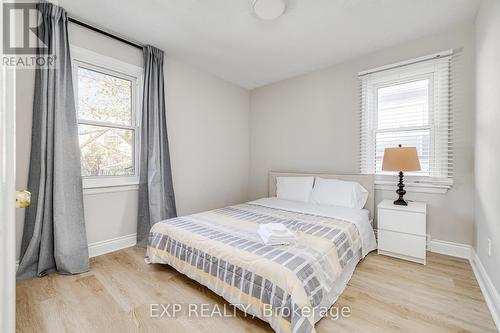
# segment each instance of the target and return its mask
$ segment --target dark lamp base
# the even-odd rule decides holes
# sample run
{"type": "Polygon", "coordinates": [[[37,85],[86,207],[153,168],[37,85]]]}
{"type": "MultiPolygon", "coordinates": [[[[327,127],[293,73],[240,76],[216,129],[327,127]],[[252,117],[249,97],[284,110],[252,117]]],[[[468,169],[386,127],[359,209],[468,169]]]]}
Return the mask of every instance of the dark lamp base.
{"type": "Polygon", "coordinates": [[[407,206],[408,205],[407,201],[406,201],[403,199],[399,199],[395,201],[392,203],[395,205],[407,206]]]}
{"type": "Polygon", "coordinates": [[[399,197],[395,202],[394,200],[394,205],[396,205],[407,206],[408,204],[404,199],[404,194],[405,196],[406,192],[404,189],[405,186],[403,180],[403,176],[404,178],[403,172],[399,172],[399,178],[398,189],[396,192],[399,196],[399,197]]]}

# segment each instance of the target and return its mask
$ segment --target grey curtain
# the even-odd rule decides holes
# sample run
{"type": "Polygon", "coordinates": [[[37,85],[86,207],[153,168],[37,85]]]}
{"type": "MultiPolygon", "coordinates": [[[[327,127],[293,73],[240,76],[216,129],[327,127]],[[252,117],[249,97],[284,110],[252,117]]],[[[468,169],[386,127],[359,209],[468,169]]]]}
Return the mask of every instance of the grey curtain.
{"type": "Polygon", "coordinates": [[[164,51],[151,46],[145,46],[143,50],[144,60],[144,83],[141,138],[141,151],[138,216],[137,235],[137,246],[147,246],[148,238],[151,226],[155,223],[176,216],[176,210],[171,171],[168,142],[165,105],[163,64],[164,60],[164,51]]]}
{"type": "Polygon", "coordinates": [[[142,106],[141,151],[141,159],[139,183],[139,208],[137,222],[137,246],[146,246],[148,242],[149,231],[154,223],[177,216],[172,178],[172,172],[170,168],[170,156],[168,146],[167,125],[165,109],[165,92],[163,76],[163,51],[152,46],[145,46],[143,50],[144,56],[144,90],[142,106]]]}
{"type": "Polygon", "coordinates": [[[88,248],[84,218],[81,173],[76,115],[71,69],[70,46],[68,40],[67,15],[63,8],[44,2],[37,5],[42,16],[38,32],[39,38],[48,46],[48,50],[40,49],[38,55],[52,54],[56,56],[55,66],[48,68],[41,67],[36,69],[31,149],[28,188],[32,193],[32,203],[26,212],[21,251],[21,258],[17,275],[19,279],[41,276],[53,272],[64,274],[73,274],[89,271],[88,248]]]}

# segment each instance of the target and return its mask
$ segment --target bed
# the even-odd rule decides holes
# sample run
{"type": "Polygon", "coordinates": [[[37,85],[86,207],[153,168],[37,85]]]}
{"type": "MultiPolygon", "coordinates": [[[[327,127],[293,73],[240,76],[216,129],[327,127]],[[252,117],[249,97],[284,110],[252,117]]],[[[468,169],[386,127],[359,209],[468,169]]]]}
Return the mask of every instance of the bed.
{"type": "Polygon", "coordinates": [[[366,175],[338,175],[271,172],[269,176],[269,197],[242,204],[163,221],[155,224],[150,232],[147,256],[151,263],[168,264],[180,272],[204,285],[238,308],[269,323],[276,332],[315,332],[314,326],[335,302],[346,286],[360,260],[376,247],[374,232],[370,222],[374,206],[373,177],[366,175]],[[359,182],[370,193],[364,209],[353,209],[342,207],[326,206],[276,199],[276,179],[281,176],[292,177],[305,175],[359,182]],[[270,222],[282,223],[300,236],[296,244],[285,246],[267,246],[262,243],[256,231],[260,224],[270,222]]]}

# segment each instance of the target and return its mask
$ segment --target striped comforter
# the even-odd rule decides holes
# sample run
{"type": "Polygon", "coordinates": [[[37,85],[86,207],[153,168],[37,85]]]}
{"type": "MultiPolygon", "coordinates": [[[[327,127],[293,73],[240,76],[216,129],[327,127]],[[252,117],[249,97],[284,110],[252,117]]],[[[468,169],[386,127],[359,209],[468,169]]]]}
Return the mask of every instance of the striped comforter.
{"type": "Polygon", "coordinates": [[[188,216],[175,218],[157,223],[151,229],[147,254],[151,263],[167,263],[182,273],[204,285],[223,297],[237,307],[268,322],[276,332],[314,332],[314,324],[325,313],[319,313],[332,306],[338,296],[333,287],[334,283],[346,265],[359,258],[361,243],[358,231],[355,225],[347,221],[262,206],[249,203],[214,210],[188,216]],[[299,236],[298,242],[291,246],[267,246],[261,243],[257,230],[259,224],[272,222],[282,223],[299,236]]]}

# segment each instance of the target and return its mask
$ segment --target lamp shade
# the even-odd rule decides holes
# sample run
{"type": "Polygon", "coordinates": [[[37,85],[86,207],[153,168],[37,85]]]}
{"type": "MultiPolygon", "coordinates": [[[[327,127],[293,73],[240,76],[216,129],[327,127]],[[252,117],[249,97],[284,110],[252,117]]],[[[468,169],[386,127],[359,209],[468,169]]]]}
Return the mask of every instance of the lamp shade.
{"type": "Polygon", "coordinates": [[[397,147],[393,148],[385,148],[382,169],[384,171],[420,171],[421,169],[417,151],[415,147],[397,147]]]}

